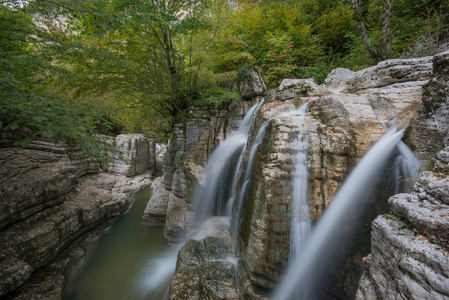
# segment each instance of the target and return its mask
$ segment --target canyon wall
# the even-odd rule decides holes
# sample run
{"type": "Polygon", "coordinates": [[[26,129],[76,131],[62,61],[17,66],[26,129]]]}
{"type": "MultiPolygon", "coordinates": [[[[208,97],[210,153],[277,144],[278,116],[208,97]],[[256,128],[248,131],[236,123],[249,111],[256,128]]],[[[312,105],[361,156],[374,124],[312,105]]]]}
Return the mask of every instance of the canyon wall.
{"type": "Polygon", "coordinates": [[[152,170],[148,169],[150,149],[154,148],[146,138],[125,135],[120,137],[121,144],[118,150],[131,162],[130,170],[138,170],[146,173],[128,178],[126,174],[137,175],[124,169],[114,169],[116,174],[100,173],[98,165],[87,160],[79,150],[68,147],[65,143],[55,142],[34,141],[26,148],[0,148],[0,298],[5,299],[61,299],[64,285],[69,271],[77,264],[84,254],[82,245],[87,243],[86,237],[90,232],[113,217],[121,215],[128,207],[132,198],[126,193],[132,193],[151,183],[152,170]],[[139,153],[133,149],[138,148],[145,149],[144,153],[139,153]]]}

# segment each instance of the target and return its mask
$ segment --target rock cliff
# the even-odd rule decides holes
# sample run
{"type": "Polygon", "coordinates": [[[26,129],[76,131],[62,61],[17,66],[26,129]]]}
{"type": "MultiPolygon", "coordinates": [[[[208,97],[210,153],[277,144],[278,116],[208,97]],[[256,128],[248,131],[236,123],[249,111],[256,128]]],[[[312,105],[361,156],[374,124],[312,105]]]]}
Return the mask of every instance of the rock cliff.
{"type": "Polygon", "coordinates": [[[158,183],[154,188],[154,195],[149,202],[143,218],[147,221],[152,222],[165,221],[165,236],[170,243],[175,243],[184,240],[186,236],[186,223],[189,218],[188,212],[194,188],[198,182],[208,157],[219,142],[224,140],[232,131],[236,130],[243,117],[252,105],[256,103],[257,97],[247,101],[236,101],[217,108],[206,108],[206,114],[184,124],[176,126],[170,140],[164,157],[163,166],[164,175],[163,184],[158,183]],[[161,206],[166,208],[165,213],[161,210],[161,206]]]}
{"type": "Polygon", "coordinates": [[[372,223],[371,254],[364,259],[364,270],[357,293],[357,299],[449,299],[449,266],[448,262],[449,252],[448,236],[449,196],[449,94],[448,85],[449,51],[434,56],[434,77],[424,88],[423,101],[408,130],[407,142],[416,148],[417,153],[428,160],[427,167],[432,170],[424,172],[415,184],[413,193],[395,195],[388,200],[392,213],[380,216],[372,223]]]}
{"type": "MultiPolygon", "coordinates": [[[[291,183],[297,144],[295,140],[301,127],[302,139],[307,143],[308,187],[309,213],[312,221],[316,221],[330,203],[346,176],[368,150],[386,131],[386,127],[396,123],[401,130],[422,121],[416,120],[415,111],[422,112],[423,93],[432,94],[429,89],[445,86],[440,79],[446,77],[437,70],[445,70],[440,64],[448,58],[447,52],[433,57],[425,57],[417,59],[398,59],[381,62],[377,66],[356,72],[344,69],[337,69],[329,75],[324,85],[318,85],[311,79],[285,79],[278,88],[267,92],[264,104],[254,118],[241,166],[245,166],[249,158],[249,151],[262,124],[269,120],[264,139],[259,147],[250,178],[250,183],[242,211],[233,210],[239,233],[237,250],[240,297],[263,300],[279,280],[288,259],[290,249],[291,183]],[[294,111],[308,101],[310,110],[303,119],[294,111]]],[[[186,224],[189,218],[188,210],[193,190],[208,156],[218,141],[224,139],[235,126],[224,130],[223,124],[235,122],[250,107],[249,103],[236,110],[231,109],[235,104],[208,119],[200,119],[176,128],[164,159],[164,191],[161,198],[169,198],[162,204],[154,202],[155,210],[167,206],[165,229],[167,239],[173,243],[179,241],[181,236],[186,236],[186,224]],[[232,119],[229,113],[238,112],[232,119]]],[[[185,273],[205,271],[209,256],[204,250],[208,242],[204,240],[189,241],[179,255],[190,261],[187,265],[178,261],[178,268],[171,286],[172,298],[190,292],[204,294],[207,288],[191,280],[183,281],[185,273]]],[[[369,252],[366,231],[355,236],[357,246],[351,249],[336,249],[344,253],[350,253],[350,260],[344,262],[344,273],[336,275],[339,287],[323,287],[337,298],[354,297],[358,279],[361,274],[361,258],[369,252]]],[[[365,218],[367,224],[385,208],[391,186],[390,177],[372,179],[382,185],[372,200],[373,209],[365,218]]],[[[416,140],[418,129],[409,130],[406,138],[416,140]]],[[[435,108],[443,118],[445,106],[441,104],[435,108]]],[[[238,181],[236,195],[242,187],[243,182],[238,181]]],[[[440,165],[445,156],[440,154],[440,165]]],[[[164,219],[158,212],[156,218],[164,219]]],[[[238,178],[243,178],[243,169],[238,178]]]]}
{"type": "MultiPolygon", "coordinates": [[[[266,101],[255,121],[255,131],[265,121],[272,118],[266,132],[265,140],[260,146],[257,160],[254,167],[245,211],[243,212],[240,242],[242,260],[250,280],[256,287],[269,289],[274,287],[279,280],[289,254],[289,228],[291,209],[291,180],[296,147],[295,140],[301,125],[303,140],[307,143],[308,185],[309,214],[313,220],[317,220],[332,200],[344,179],[358,161],[385,132],[384,127],[396,122],[402,129],[407,126],[422,100],[422,87],[433,77],[432,56],[414,60],[392,60],[379,63],[377,66],[357,72],[346,70],[337,70],[330,74],[324,86],[319,86],[311,80],[284,80],[280,87],[269,92],[266,101]],[[308,101],[310,109],[303,122],[298,115],[282,113],[293,110],[308,101]]],[[[339,297],[348,297],[355,293],[354,284],[348,277],[359,276],[356,271],[348,271],[351,275],[341,275],[340,281],[346,283],[337,290],[328,291],[339,297]]],[[[252,132],[252,140],[256,133],[252,132]]],[[[360,253],[352,255],[360,257],[360,253]]]]}
{"type": "MultiPolygon", "coordinates": [[[[87,234],[103,223],[124,212],[129,205],[131,198],[125,193],[131,193],[150,183],[151,171],[137,177],[131,177],[102,173],[98,174],[99,168],[84,158],[80,152],[61,143],[41,142],[32,142],[27,149],[17,148],[0,148],[0,297],[7,299],[61,299],[67,273],[79,260],[83,254],[82,248],[76,247],[83,244],[87,234]]],[[[148,153],[145,155],[145,166],[147,170],[148,153]]],[[[133,143],[131,138],[128,144],[133,143]]],[[[134,158],[140,159],[137,154],[134,158]]]]}

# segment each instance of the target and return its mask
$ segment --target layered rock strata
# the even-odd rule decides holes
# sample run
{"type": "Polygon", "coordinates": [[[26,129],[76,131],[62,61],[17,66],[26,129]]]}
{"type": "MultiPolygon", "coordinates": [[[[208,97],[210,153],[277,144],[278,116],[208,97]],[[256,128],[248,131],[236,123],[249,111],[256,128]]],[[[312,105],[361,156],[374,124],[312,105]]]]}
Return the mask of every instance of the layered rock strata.
{"type": "MultiPolygon", "coordinates": [[[[255,131],[266,120],[272,118],[263,143],[259,148],[258,158],[254,167],[245,211],[243,215],[241,234],[241,256],[251,282],[258,287],[273,288],[279,279],[289,254],[289,231],[290,221],[287,217],[291,212],[291,180],[294,164],[295,142],[300,126],[302,130],[302,137],[308,146],[308,193],[309,213],[313,221],[317,220],[332,200],[344,179],[358,161],[385,132],[384,126],[388,126],[394,122],[405,128],[420,104],[422,97],[422,88],[430,79],[432,72],[432,57],[414,60],[394,60],[383,62],[372,68],[352,73],[347,70],[331,73],[327,81],[329,85],[319,86],[311,80],[284,80],[280,87],[268,93],[267,102],[261,109],[255,123],[255,131]],[[291,111],[309,101],[309,112],[302,121],[298,115],[282,113],[286,111],[291,111]]],[[[341,296],[347,296],[355,291],[345,291],[341,296]]],[[[254,138],[256,131],[250,136],[254,138]]]]}
{"type": "Polygon", "coordinates": [[[449,50],[434,56],[433,62],[434,66],[434,75],[431,81],[427,84],[424,92],[423,101],[416,115],[411,121],[411,125],[407,132],[408,136],[407,141],[422,158],[427,159],[432,158],[437,152],[443,148],[444,144],[448,142],[449,138],[449,99],[449,50]]]}
{"type": "MultiPolygon", "coordinates": [[[[356,72],[341,70],[330,75],[326,85],[319,86],[311,79],[285,79],[279,88],[269,91],[265,97],[265,103],[254,118],[247,145],[247,150],[251,148],[260,127],[265,121],[270,120],[264,139],[259,148],[252,172],[248,195],[241,212],[236,212],[241,232],[237,254],[241,258],[238,264],[242,298],[263,299],[267,293],[279,280],[289,256],[289,234],[291,207],[291,182],[296,150],[296,140],[300,127],[308,152],[308,192],[309,212],[313,221],[317,220],[332,200],[343,180],[360,159],[385,132],[385,127],[397,123],[401,129],[407,127],[421,102],[423,89],[434,75],[432,56],[418,59],[385,61],[372,68],[356,72]],[[309,101],[309,111],[303,119],[293,111],[309,101]]],[[[210,126],[207,120],[200,120],[176,129],[164,161],[165,189],[170,190],[166,228],[166,235],[171,242],[177,242],[173,237],[185,234],[186,214],[193,188],[212,149],[210,141],[214,140],[215,132],[197,128],[210,126]],[[185,150],[196,149],[195,153],[185,150]]],[[[355,294],[353,279],[360,275],[354,273],[341,280],[348,286],[339,291],[337,297],[349,297],[355,294]]],[[[183,284],[179,271],[175,274],[176,284],[184,287],[176,290],[197,292],[198,285],[190,287],[188,282],[183,284]]],[[[241,166],[245,166],[249,154],[246,150],[241,166]]],[[[354,261],[359,262],[362,254],[358,253],[354,261]]],[[[187,247],[195,251],[199,246],[187,247]]],[[[236,187],[241,188],[242,181],[236,187]]]]}
{"type": "Polygon", "coordinates": [[[449,63],[449,51],[434,56],[434,77],[425,88],[422,104],[411,122],[406,141],[414,146],[421,156],[428,159],[426,166],[432,170],[424,172],[421,178],[416,182],[412,193],[395,195],[388,200],[392,213],[377,218],[372,224],[371,253],[365,260],[364,267],[365,271],[360,281],[356,299],[449,299],[449,266],[448,262],[449,252],[448,236],[449,222],[449,117],[447,109],[449,105],[448,75],[449,63]]]}
{"type": "Polygon", "coordinates": [[[61,299],[63,286],[66,282],[67,269],[73,266],[83,254],[81,248],[70,251],[75,244],[85,239],[86,234],[113,217],[123,213],[130,204],[131,199],[127,194],[150,184],[151,171],[135,178],[122,175],[98,174],[98,167],[83,158],[81,154],[64,145],[45,142],[33,142],[28,149],[14,148],[0,149],[0,230],[0,296],[6,299],[61,299]]]}
{"type": "Polygon", "coordinates": [[[108,152],[111,157],[107,171],[116,174],[128,176],[134,176],[142,173],[149,169],[154,170],[156,165],[156,144],[154,140],[146,137],[142,134],[123,134],[115,137],[107,139],[110,144],[113,145],[113,151],[108,152]]]}
{"type": "Polygon", "coordinates": [[[392,214],[380,216],[372,223],[372,246],[370,256],[366,258],[365,271],[361,279],[356,299],[449,299],[449,267],[448,263],[449,253],[449,197],[449,176],[445,174],[432,172],[425,172],[416,184],[414,192],[409,194],[398,194],[389,199],[392,214]]]}

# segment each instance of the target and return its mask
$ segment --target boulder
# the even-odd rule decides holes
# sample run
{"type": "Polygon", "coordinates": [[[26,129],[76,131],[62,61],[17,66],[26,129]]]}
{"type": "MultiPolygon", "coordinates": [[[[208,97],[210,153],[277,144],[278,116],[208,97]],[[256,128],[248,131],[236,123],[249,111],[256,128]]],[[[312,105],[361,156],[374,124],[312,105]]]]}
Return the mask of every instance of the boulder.
{"type": "Polygon", "coordinates": [[[174,276],[170,285],[170,299],[183,299],[187,298],[204,299],[210,299],[235,300],[239,299],[239,292],[235,254],[230,232],[230,225],[228,220],[219,217],[215,217],[208,220],[203,232],[194,241],[193,239],[187,240],[183,247],[179,251],[177,260],[176,271],[174,276]]]}

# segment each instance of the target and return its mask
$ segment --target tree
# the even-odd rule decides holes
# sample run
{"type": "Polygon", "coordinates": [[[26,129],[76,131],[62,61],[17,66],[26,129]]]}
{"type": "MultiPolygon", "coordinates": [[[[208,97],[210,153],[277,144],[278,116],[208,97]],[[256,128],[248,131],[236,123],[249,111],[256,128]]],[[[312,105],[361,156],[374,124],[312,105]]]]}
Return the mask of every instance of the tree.
{"type": "Polygon", "coordinates": [[[381,0],[383,6],[383,10],[381,20],[381,37],[380,52],[376,49],[368,35],[365,24],[364,17],[363,19],[361,0],[350,0],[353,6],[357,21],[359,32],[372,57],[377,61],[389,59],[390,57],[391,36],[390,35],[390,21],[392,13],[392,7],[396,0],[381,0]]]}

